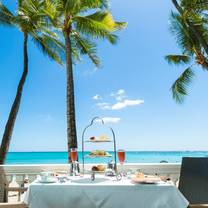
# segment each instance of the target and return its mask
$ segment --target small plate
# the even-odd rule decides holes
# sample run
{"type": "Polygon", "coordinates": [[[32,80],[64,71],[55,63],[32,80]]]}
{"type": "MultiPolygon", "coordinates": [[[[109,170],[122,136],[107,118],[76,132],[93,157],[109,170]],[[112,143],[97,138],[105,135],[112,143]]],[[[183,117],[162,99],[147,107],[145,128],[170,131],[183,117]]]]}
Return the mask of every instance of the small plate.
{"type": "Polygon", "coordinates": [[[97,143],[101,143],[104,142],[102,143],[107,142],[113,142],[109,139],[104,140],[98,139],[94,139],[96,140],[86,140],[86,142],[97,143]]]}
{"type": "Polygon", "coordinates": [[[109,154],[107,155],[87,155],[88,158],[102,158],[111,157],[113,156],[109,154]]]}
{"type": "Polygon", "coordinates": [[[37,178],[37,182],[40,183],[56,183],[57,181],[57,179],[55,178],[51,178],[46,180],[38,179],[37,178]]]}
{"type": "Polygon", "coordinates": [[[156,177],[146,177],[142,178],[136,177],[132,177],[132,182],[142,184],[156,184],[160,182],[162,180],[160,178],[156,177]]]}
{"type": "Polygon", "coordinates": [[[92,173],[103,174],[105,173],[105,169],[104,171],[95,171],[91,170],[92,173]]]}

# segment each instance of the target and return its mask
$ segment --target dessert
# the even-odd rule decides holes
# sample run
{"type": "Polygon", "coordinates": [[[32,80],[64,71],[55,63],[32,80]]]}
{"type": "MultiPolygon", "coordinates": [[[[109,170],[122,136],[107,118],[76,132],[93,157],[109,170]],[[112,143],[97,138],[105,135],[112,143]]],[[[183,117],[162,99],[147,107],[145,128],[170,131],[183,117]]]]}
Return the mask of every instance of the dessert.
{"type": "Polygon", "coordinates": [[[103,142],[110,141],[110,138],[109,137],[105,135],[102,135],[98,137],[94,136],[90,137],[89,140],[89,141],[94,142],[103,142]]]}
{"type": "Polygon", "coordinates": [[[109,141],[110,140],[108,136],[106,135],[101,135],[99,138],[100,141],[109,141]]]}
{"type": "Polygon", "coordinates": [[[137,178],[145,178],[145,174],[141,172],[138,173],[134,176],[137,178]]]}
{"type": "Polygon", "coordinates": [[[98,166],[93,166],[92,169],[92,171],[104,172],[105,170],[105,166],[103,165],[96,165],[98,166]]]}
{"type": "Polygon", "coordinates": [[[95,141],[96,139],[96,137],[94,136],[92,137],[90,137],[90,141],[95,141]]]}
{"type": "Polygon", "coordinates": [[[146,174],[139,172],[141,173],[137,173],[133,178],[132,176],[132,181],[138,183],[148,183],[150,184],[159,182],[161,180],[158,176],[154,175],[144,175],[146,174]]]}
{"type": "Polygon", "coordinates": [[[95,150],[91,152],[90,152],[89,156],[94,157],[110,157],[111,155],[107,152],[103,150],[95,150]]]}

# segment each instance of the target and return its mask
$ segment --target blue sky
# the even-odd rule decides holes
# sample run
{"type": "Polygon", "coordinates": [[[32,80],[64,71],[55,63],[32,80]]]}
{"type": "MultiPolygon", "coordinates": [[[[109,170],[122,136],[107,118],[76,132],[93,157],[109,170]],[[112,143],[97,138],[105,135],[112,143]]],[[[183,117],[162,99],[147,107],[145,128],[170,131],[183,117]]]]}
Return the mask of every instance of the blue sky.
{"type": "MultiPolygon", "coordinates": [[[[207,129],[208,107],[208,98],[205,93],[208,89],[208,74],[200,69],[196,68],[197,75],[190,89],[190,94],[183,105],[176,104],[171,98],[170,86],[184,68],[169,66],[164,59],[164,55],[179,52],[174,38],[170,33],[168,23],[170,12],[172,8],[171,1],[157,0],[128,0],[128,2],[117,0],[111,0],[111,9],[115,19],[129,22],[126,30],[119,33],[120,39],[117,45],[113,46],[105,42],[100,42],[98,51],[102,61],[102,67],[98,71],[85,57],[81,64],[76,65],[74,69],[75,81],[76,109],[79,148],[82,130],[95,115],[107,118],[108,124],[113,127],[116,133],[118,148],[129,150],[207,150],[208,142],[207,129]]],[[[43,56],[39,50],[30,41],[29,46],[29,75],[25,87],[20,110],[16,123],[12,140],[10,151],[66,151],[66,105],[65,90],[66,84],[65,69],[43,56]]],[[[22,70],[22,34],[16,29],[0,27],[0,68],[1,72],[0,81],[0,135],[2,135],[5,124],[22,70]]],[[[15,8],[14,0],[4,0],[3,2],[10,8],[15,8]]]]}

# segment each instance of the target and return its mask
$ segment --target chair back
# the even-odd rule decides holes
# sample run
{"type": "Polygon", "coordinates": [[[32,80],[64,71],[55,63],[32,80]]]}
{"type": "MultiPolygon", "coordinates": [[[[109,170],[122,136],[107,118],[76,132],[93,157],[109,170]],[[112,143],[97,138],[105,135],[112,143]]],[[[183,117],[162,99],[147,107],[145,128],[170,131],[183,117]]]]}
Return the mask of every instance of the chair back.
{"type": "Polygon", "coordinates": [[[182,159],[182,161],[179,184],[179,189],[186,198],[191,204],[204,204],[208,203],[208,157],[192,158],[194,157],[186,157],[182,159]]]}

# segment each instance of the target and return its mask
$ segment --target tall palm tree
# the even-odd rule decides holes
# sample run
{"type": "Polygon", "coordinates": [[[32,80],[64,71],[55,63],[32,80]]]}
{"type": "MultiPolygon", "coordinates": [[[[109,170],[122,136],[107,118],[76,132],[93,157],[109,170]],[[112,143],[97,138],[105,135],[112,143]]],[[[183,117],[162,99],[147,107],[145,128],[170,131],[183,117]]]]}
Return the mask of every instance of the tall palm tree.
{"type": "Polygon", "coordinates": [[[14,101],[12,105],[4,131],[0,149],[0,164],[3,164],[5,162],[6,154],[8,151],[15,123],[19,109],[21,101],[24,86],[28,73],[28,38],[31,37],[32,41],[41,49],[43,53],[47,55],[52,59],[61,64],[62,63],[61,54],[62,50],[62,46],[56,39],[53,33],[48,30],[46,22],[43,21],[43,17],[41,9],[43,8],[43,2],[39,0],[18,0],[18,8],[17,13],[13,13],[0,2],[0,25],[6,26],[17,27],[22,33],[24,38],[23,45],[23,70],[17,89],[14,101]]]}
{"type": "MultiPolygon", "coordinates": [[[[66,68],[67,90],[67,130],[68,152],[70,152],[70,148],[77,147],[77,138],[76,127],[75,114],[74,91],[73,68],[73,62],[72,49],[74,46],[77,50],[76,56],[78,57],[83,54],[86,54],[97,67],[100,63],[98,56],[96,54],[96,43],[95,39],[107,39],[110,43],[115,44],[118,37],[113,33],[118,30],[123,29],[127,24],[123,22],[115,22],[111,14],[107,9],[108,4],[108,0],[45,0],[45,11],[51,24],[60,32],[64,40],[66,57],[66,68]]],[[[70,162],[70,156],[69,159],[70,162]]]]}
{"type": "MultiPolygon", "coordinates": [[[[175,13],[171,13],[171,31],[175,36],[178,44],[182,50],[182,54],[178,55],[169,55],[165,57],[168,62],[176,65],[183,64],[190,64],[188,66],[174,83],[171,88],[172,90],[173,97],[177,102],[182,103],[184,100],[184,98],[187,94],[187,88],[190,84],[195,74],[193,68],[195,66],[201,66],[204,70],[208,70],[208,57],[207,59],[208,54],[206,50],[206,44],[208,44],[208,40],[207,19],[203,13],[205,9],[205,4],[198,0],[194,3],[186,0],[181,0],[181,6],[178,5],[177,7],[180,7],[183,13],[179,12],[179,14],[175,13]],[[200,36],[203,41],[197,37],[200,36]]],[[[175,0],[172,2],[176,2],[175,0]]]]}

